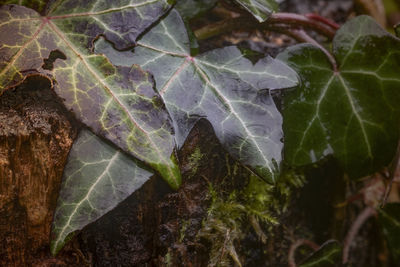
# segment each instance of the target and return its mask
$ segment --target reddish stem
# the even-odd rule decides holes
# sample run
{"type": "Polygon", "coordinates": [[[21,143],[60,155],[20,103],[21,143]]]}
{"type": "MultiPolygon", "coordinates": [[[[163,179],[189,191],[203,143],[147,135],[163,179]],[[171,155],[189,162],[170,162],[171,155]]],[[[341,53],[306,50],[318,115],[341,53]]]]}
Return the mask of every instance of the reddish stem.
{"type": "Polygon", "coordinates": [[[298,41],[312,44],[317,47],[322,51],[323,51],[329,60],[332,66],[332,68],[335,73],[338,72],[338,69],[336,61],[333,55],[324,47],[311,37],[303,30],[288,30],[286,34],[293,37],[294,38],[298,41]]]}
{"type": "Polygon", "coordinates": [[[195,31],[195,34],[198,39],[203,40],[217,35],[235,30],[246,29],[253,29],[257,27],[268,29],[277,26],[280,28],[283,26],[292,29],[297,29],[301,28],[313,30],[318,33],[325,36],[329,39],[332,40],[337,30],[331,26],[333,25],[328,25],[317,20],[309,18],[303,15],[288,13],[276,13],[271,15],[269,19],[263,23],[260,23],[252,17],[242,16],[235,18],[223,20],[206,26],[195,31]]]}
{"type": "Polygon", "coordinates": [[[367,206],[357,217],[356,219],[352,225],[345,239],[343,248],[342,261],[344,265],[348,262],[350,249],[351,244],[360,229],[367,220],[374,215],[376,215],[376,211],[373,207],[367,206]]]}
{"type": "Polygon", "coordinates": [[[314,30],[319,33],[327,37],[332,40],[336,32],[336,29],[331,27],[331,25],[327,26],[326,24],[314,19],[311,19],[303,15],[296,14],[290,13],[276,13],[271,15],[269,19],[265,22],[268,23],[275,23],[288,24],[296,27],[301,26],[314,30]]]}
{"type": "Polygon", "coordinates": [[[309,18],[309,19],[317,21],[327,25],[328,26],[329,26],[335,30],[338,30],[340,27],[340,25],[335,22],[331,20],[314,13],[309,13],[311,14],[306,14],[305,17],[309,18]]]}
{"type": "Polygon", "coordinates": [[[315,243],[312,241],[305,239],[302,239],[298,240],[294,243],[291,246],[289,251],[288,260],[289,267],[297,267],[297,265],[295,261],[295,253],[298,247],[305,245],[309,246],[310,247],[315,251],[319,249],[320,246],[319,246],[315,243]]]}

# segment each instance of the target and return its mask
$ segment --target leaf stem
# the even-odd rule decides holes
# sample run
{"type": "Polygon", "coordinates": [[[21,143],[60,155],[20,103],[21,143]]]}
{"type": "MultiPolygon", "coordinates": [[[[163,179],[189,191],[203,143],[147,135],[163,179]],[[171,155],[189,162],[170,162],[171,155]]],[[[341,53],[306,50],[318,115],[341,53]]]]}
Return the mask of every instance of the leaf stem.
{"type": "Polygon", "coordinates": [[[373,207],[367,206],[357,217],[353,224],[352,225],[345,239],[343,244],[343,248],[342,263],[345,264],[348,262],[350,249],[351,244],[357,234],[364,223],[371,217],[375,215],[376,215],[376,211],[373,207]]]}
{"type": "Polygon", "coordinates": [[[203,40],[221,34],[240,29],[250,29],[259,28],[270,29],[277,25],[281,26],[284,25],[287,27],[295,29],[304,28],[310,29],[326,37],[330,40],[333,38],[339,25],[317,15],[301,15],[290,13],[273,13],[266,22],[260,23],[252,17],[246,16],[243,15],[237,18],[232,18],[220,21],[216,23],[208,25],[195,31],[195,35],[199,40],[203,40]]]}
{"type": "Polygon", "coordinates": [[[317,47],[324,52],[332,66],[334,73],[338,72],[338,67],[335,59],[333,55],[323,46],[310,36],[303,30],[291,30],[293,31],[288,31],[286,34],[292,37],[301,42],[309,43],[312,44],[317,47]]]}
{"type": "Polygon", "coordinates": [[[289,267],[297,267],[297,265],[295,261],[295,253],[298,247],[305,245],[309,246],[310,247],[315,251],[319,249],[320,246],[319,246],[315,243],[312,241],[305,239],[301,239],[299,240],[298,240],[294,243],[291,246],[289,250],[288,259],[288,261],[289,267]]]}
{"type": "Polygon", "coordinates": [[[329,38],[329,39],[333,39],[336,32],[337,28],[333,27],[331,23],[326,23],[327,19],[320,19],[318,20],[314,18],[310,18],[304,15],[295,14],[291,13],[274,13],[270,17],[265,23],[274,23],[287,24],[296,27],[301,26],[315,31],[329,38]]]}
{"type": "Polygon", "coordinates": [[[340,25],[335,22],[331,20],[314,13],[310,13],[305,15],[306,17],[312,20],[318,21],[329,26],[335,30],[338,30],[340,27],[340,25]]]}

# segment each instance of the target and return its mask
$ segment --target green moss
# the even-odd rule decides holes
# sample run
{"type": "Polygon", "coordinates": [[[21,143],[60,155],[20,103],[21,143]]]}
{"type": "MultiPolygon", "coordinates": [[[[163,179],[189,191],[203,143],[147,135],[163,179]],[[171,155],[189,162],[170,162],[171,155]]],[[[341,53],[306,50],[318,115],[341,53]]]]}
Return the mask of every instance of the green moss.
{"type": "Polygon", "coordinates": [[[182,225],[180,229],[179,236],[179,242],[182,243],[185,237],[185,233],[190,223],[188,220],[184,220],[183,222],[182,220],[182,225]]]}
{"type": "Polygon", "coordinates": [[[168,248],[168,251],[164,257],[164,262],[167,267],[171,267],[173,266],[172,263],[172,257],[170,248],[168,248]]]}
{"type": "Polygon", "coordinates": [[[189,156],[189,161],[188,163],[191,170],[190,173],[189,178],[196,173],[197,173],[199,165],[204,156],[205,155],[201,152],[200,148],[196,147],[194,152],[189,156]]]}
{"type": "Polygon", "coordinates": [[[203,238],[211,242],[211,247],[210,258],[208,266],[232,266],[231,261],[235,261],[237,265],[241,266],[234,244],[234,242],[242,237],[241,226],[241,220],[245,213],[245,207],[237,201],[237,197],[235,192],[232,192],[227,199],[221,198],[211,185],[209,191],[211,199],[211,203],[207,217],[203,222],[203,226],[198,235],[199,238],[203,238]]]}
{"type": "MultiPolygon", "coordinates": [[[[217,190],[211,184],[209,190],[209,195],[211,200],[211,204],[208,210],[207,218],[203,222],[202,228],[199,232],[198,237],[203,238],[209,241],[211,245],[210,259],[208,266],[232,266],[232,261],[241,266],[238,254],[236,250],[235,246],[245,235],[249,231],[253,230],[263,242],[266,242],[267,237],[273,226],[279,224],[279,215],[286,211],[290,201],[290,198],[294,189],[300,187],[304,184],[304,177],[291,172],[284,173],[280,180],[274,185],[269,184],[254,175],[249,176],[247,185],[242,189],[227,193],[222,190],[217,190]]],[[[235,168],[227,170],[235,172],[235,168]]]]}

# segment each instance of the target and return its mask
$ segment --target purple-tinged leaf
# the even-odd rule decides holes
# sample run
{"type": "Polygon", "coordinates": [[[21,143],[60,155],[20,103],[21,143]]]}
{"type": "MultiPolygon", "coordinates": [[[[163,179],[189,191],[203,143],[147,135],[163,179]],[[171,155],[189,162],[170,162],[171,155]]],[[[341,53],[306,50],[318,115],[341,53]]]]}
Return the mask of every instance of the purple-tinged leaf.
{"type": "Polygon", "coordinates": [[[96,133],[102,135],[127,152],[155,168],[174,189],[180,185],[180,174],[174,154],[175,143],[170,118],[159,95],[154,89],[154,83],[151,77],[137,66],[115,67],[102,55],[95,55],[91,52],[93,43],[100,35],[104,36],[120,49],[133,45],[138,35],[165,13],[170,8],[166,0],[82,1],[66,0],[53,2],[46,16],[41,16],[34,10],[14,5],[7,5],[0,7],[0,76],[0,92],[21,82],[29,75],[36,74],[48,76],[52,79],[56,93],[62,98],[66,107],[74,112],[76,116],[96,133]]]}

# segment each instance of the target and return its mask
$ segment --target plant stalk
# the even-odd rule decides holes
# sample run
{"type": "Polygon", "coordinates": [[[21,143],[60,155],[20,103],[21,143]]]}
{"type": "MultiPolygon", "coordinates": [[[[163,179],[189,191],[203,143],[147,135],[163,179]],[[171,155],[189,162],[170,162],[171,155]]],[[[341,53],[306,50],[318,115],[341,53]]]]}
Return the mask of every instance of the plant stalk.
{"type": "Polygon", "coordinates": [[[307,15],[307,16],[290,13],[276,13],[271,15],[267,21],[260,23],[252,17],[245,16],[241,16],[237,18],[226,19],[199,29],[194,32],[195,36],[200,40],[204,40],[221,34],[230,32],[234,30],[250,30],[255,28],[270,29],[277,25],[281,26],[284,25],[289,28],[297,29],[302,28],[310,29],[326,37],[330,40],[332,40],[336,32],[338,25],[324,18],[322,18],[316,15],[307,15]]]}

